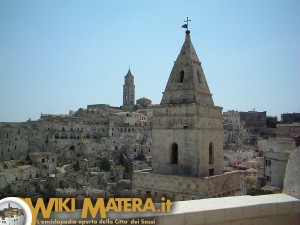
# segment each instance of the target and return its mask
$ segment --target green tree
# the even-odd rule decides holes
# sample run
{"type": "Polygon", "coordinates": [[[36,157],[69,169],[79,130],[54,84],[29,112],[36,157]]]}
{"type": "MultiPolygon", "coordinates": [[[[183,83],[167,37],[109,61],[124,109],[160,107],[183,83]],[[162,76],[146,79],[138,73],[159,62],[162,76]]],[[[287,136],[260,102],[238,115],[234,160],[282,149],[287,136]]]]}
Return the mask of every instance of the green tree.
{"type": "Polygon", "coordinates": [[[267,191],[259,189],[251,188],[248,192],[247,190],[247,195],[255,196],[258,195],[262,195],[273,194],[273,192],[271,191],[267,191]]]}
{"type": "Polygon", "coordinates": [[[107,157],[103,157],[101,161],[100,169],[105,171],[109,171],[110,169],[110,163],[107,157]]]}
{"type": "Polygon", "coordinates": [[[144,154],[138,154],[137,157],[134,158],[135,160],[146,161],[146,158],[144,154]]]}
{"type": "Polygon", "coordinates": [[[278,119],[277,116],[267,116],[267,127],[274,128],[276,128],[276,124],[278,123],[278,119]]]}

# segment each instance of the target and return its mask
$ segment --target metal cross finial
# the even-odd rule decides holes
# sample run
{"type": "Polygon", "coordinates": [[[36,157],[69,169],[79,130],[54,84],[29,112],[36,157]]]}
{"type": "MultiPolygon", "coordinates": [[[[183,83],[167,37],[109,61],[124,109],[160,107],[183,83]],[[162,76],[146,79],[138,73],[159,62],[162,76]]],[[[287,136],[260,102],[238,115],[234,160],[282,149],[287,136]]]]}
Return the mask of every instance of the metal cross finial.
{"type": "Polygon", "coordinates": [[[186,21],[184,21],[185,23],[186,24],[182,25],[182,28],[186,28],[187,29],[185,33],[188,35],[190,34],[190,31],[188,29],[188,22],[192,20],[190,20],[189,21],[188,16],[186,21]]]}
{"type": "Polygon", "coordinates": [[[187,27],[186,27],[188,31],[188,23],[190,21],[192,21],[188,19],[188,16],[186,21],[183,22],[186,22],[187,26],[187,27]]]}

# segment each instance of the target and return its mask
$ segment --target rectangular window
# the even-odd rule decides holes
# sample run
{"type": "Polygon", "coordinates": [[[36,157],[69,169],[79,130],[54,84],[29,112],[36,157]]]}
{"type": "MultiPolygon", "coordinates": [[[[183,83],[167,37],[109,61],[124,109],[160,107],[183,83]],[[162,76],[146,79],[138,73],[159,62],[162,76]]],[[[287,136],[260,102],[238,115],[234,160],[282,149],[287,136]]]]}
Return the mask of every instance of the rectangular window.
{"type": "Polygon", "coordinates": [[[270,176],[266,176],[266,178],[267,182],[271,182],[271,177],[270,176]]]}

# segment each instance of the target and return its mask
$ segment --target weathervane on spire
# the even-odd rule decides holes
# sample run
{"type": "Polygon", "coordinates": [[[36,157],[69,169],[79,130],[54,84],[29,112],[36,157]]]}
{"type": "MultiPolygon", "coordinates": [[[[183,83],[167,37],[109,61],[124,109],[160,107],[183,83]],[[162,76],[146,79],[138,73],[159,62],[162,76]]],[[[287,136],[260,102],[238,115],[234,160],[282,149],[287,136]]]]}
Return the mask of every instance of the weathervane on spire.
{"type": "Polygon", "coordinates": [[[186,34],[189,34],[190,32],[188,29],[188,25],[189,21],[192,21],[188,19],[188,16],[186,21],[184,21],[185,23],[186,24],[182,25],[182,28],[186,28],[187,30],[186,29],[186,34]]]}

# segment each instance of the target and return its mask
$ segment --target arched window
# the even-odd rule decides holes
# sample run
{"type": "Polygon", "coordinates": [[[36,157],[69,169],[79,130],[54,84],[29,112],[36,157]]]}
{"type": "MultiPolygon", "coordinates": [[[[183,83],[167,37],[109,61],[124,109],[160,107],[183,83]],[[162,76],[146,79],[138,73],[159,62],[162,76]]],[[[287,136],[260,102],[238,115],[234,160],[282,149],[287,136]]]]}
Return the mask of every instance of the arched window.
{"type": "Polygon", "coordinates": [[[210,143],[209,148],[209,164],[213,164],[214,162],[213,152],[213,148],[212,143],[210,143]]]}
{"type": "Polygon", "coordinates": [[[182,83],[183,83],[184,77],[184,72],[182,69],[180,72],[179,78],[179,82],[182,83]]]}
{"type": "Polygon", "coordinates": [[[170,162],[172,164],[178,164],[178,145],[175,143],[173,143],[171,147],[171,151],[170,162]]]}

